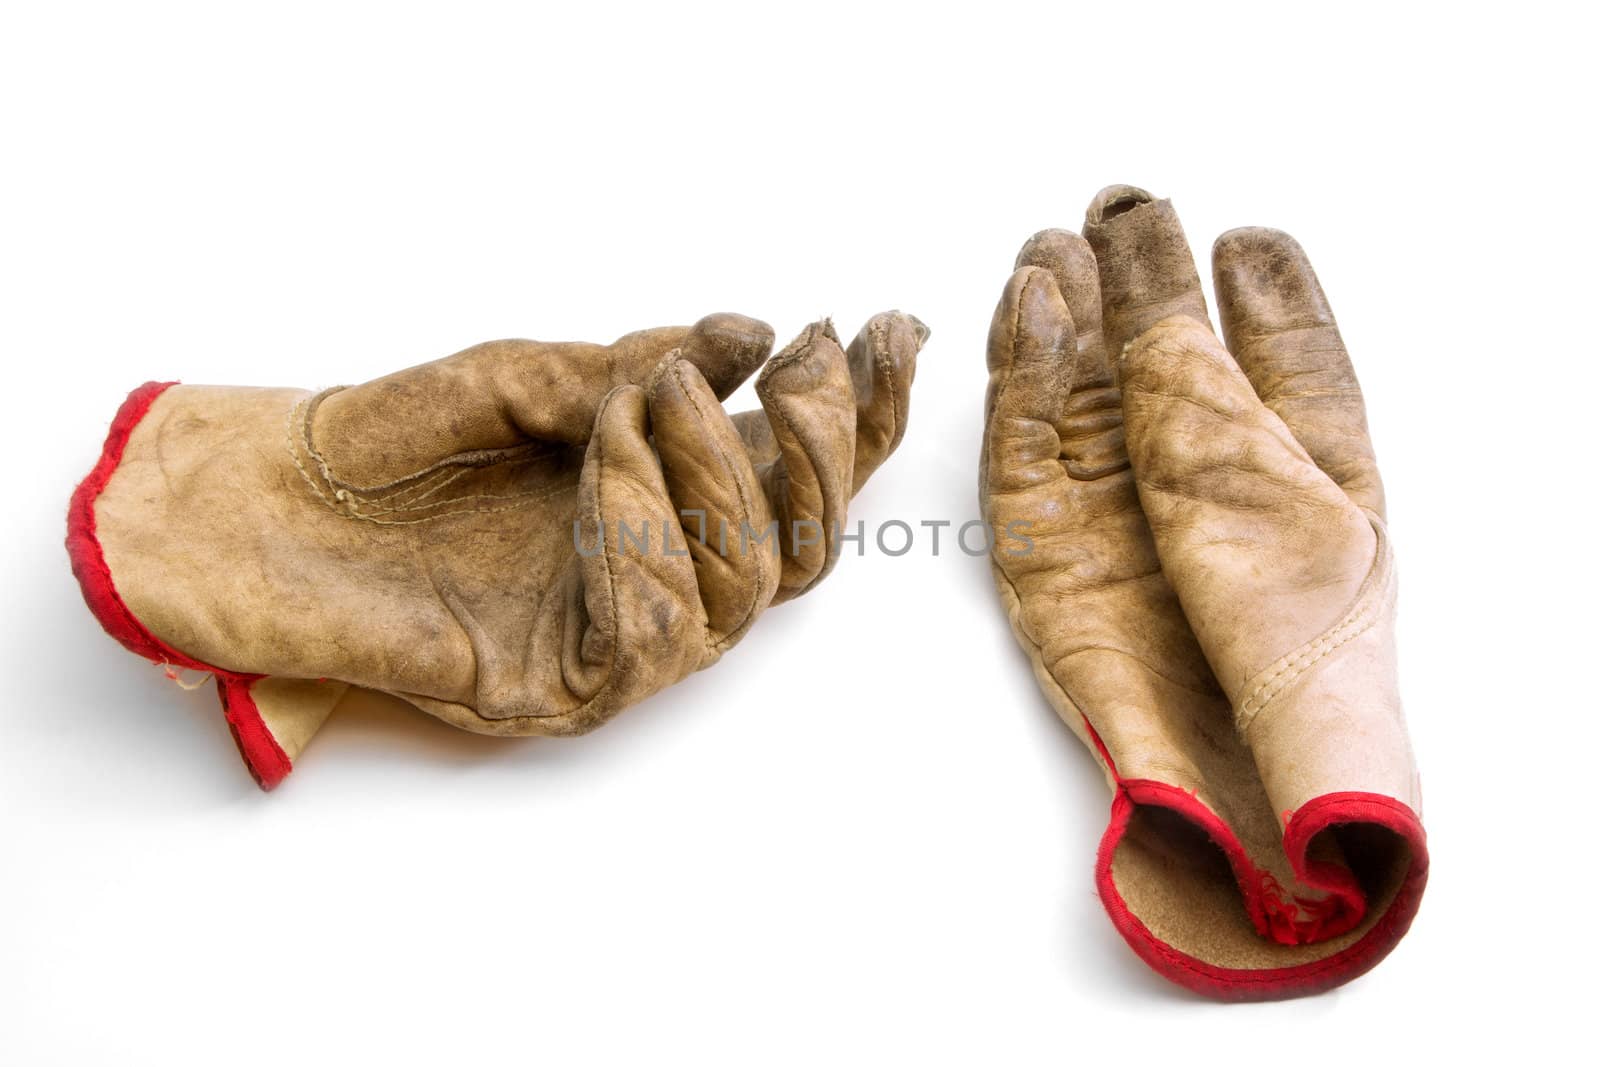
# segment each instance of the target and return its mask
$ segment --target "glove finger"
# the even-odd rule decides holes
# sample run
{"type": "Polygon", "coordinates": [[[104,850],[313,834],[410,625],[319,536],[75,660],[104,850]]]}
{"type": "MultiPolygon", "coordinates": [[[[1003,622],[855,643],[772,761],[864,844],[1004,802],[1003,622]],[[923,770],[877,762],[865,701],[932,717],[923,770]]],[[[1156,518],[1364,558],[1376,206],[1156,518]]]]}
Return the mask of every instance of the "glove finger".
{"type": "Polygon", "coordinates": [[[1263,228],[1243,228],[1225,233],[1213,246],[1213,266],[1219,314],[1228,348],[1263,402],[1282,419],[1317,464],[1359,505],[1381,518],[1384,511],[1383,489],[1369,435],[1361,390],[1326,296],[1302,247],[1285,232],[1263,228]]]}
{"type": "Polygon", "coordinates": [[[773,602],[780,603],[802,594],[823,578],[834,565],[852,484],[855,438],[855,399],[847,360],[830,323],[825,320],[810,325],[763,369],[756,387],[779,457],[761,471],[763,485],[778,525],[777,536],[782,556],[779,588],[773,602]]]}
{"type": "Polygon", "coordinates": [[[780,566],[774,547],[751,547],[751,535],[769,528],[773,514],[740,435],[700,371],[676,352],[661,363],[649,394],[650,422],[668,493],[674,504],[695,571],[700,599],[706,613],[710,640],[718,652],[734,644],[776,593],[780,566]]]}
{"type": "Polygon", "coordinates": [[[1063,461],[1072,477],[1088,481],[1127,467],[1122,425],[1120,400],[1106,354],[1102,316],[1102,301],[1097,263],[1092,248],[1082,236],[1063,229],[1043,230],[1025,243],[1017,258],[1016,267],[1035,266],[1048,270],[1056,282],[1069,311],[1076,335],[1076,355],[1071,364],[1067,393],[1057,425],[1063,461]]]}
{"type": "Polygon", "coordinates": [[[1014,268],[1039,267],[1050,272],[1067,307],[1074,327],[1078,357],[1073,361],[1070,386],[1072,390],[1110,384],[1112,380],[1104,343],[1102,300],[1097,262],[1092,248],[1082,236],[1065,229],[1047,229],[1035,234],[1020,248],[1014,268]]]}
{"type": "Polygon", "coordinates": [[[648,440],[648,402],[643,388],[630,384],[616,388],[602,401],[579,480],[577,544],[584,546],[575,562],[579,580],[571,591],[572,625],[563,648],[563,672],[572,691],[604,694],[589,701],[597,710],[614,711],[678,681],[706,661],[705,621],[691,559],[665,549],[664,532],[678,530],[678,521],[660,466],[648,440]]]}
{"type": "Polygon", "coordinates": [[[930,334],[923,322],[906,313],[894,311],[877,314],[864,325],[846,351],[856,408],[854,464],[851,495],[859,492],[869,477],[897,448],[905,432],[909,410],[910,391],[915,376],[917,355],[930,334]]]}
{"type": "Polygon", "coordinates": [[[1223,345],[1207,327],[1188,317],[1174,317],[1146,331],[1126,349],[1120,370],[1128,447],[1142,508],[1148,518],[1161,562],[1208,657],[1226,687],[1243,680],[1229,673],[1261,648],[1283,646],[1275,635],[1296,633],[1305,627],[1304,596],[1314,593],[1317,603],[1351,603],[1376,546],[1371,522],[1317,466],[1279,417],[1265,407],[1223,345]],[[1241,604],[1249,604],[1248,618],[1241,616],[1241,604]]]}
{"type": "Polygon", "coordinates": [[[983,495],[1015,492],[1049,484],[1067,476],[1061,461],[1062,442],[1058,431],[1068,388],[1068,365],[1076,350],[1073,321],[1050,270],[1027,265],[1013,272],[994,314],[989,332],[987,360],[990,375],[986,401],[985,434],[981,466],[983,495]]]}
{"type": "Polygon", "coordinates": [[[497,341],[480,344],[452,356],[328,394],[317,403],[311,428],[315,443],[342,483],[368,490],[415,475],[442,461],[480,450],[500,450],[543,440],[582,446],[587,442],[601,401],[616,385],[643,382],[660,359],[676,348],[702,371],[719,397],[730,395],[771,352],[772,330],[762,322],[731,314],[716,314],[687,327],[665,327],[628,334],[609,346],[580,342],[497,341]]]}
{"type": "Polygon", "coordinates": [[[1155,200],[1147,191],[1119,184],[1102,190],[1089,205],[1083,232],[1096,256],[1102,294],[1106,350],[1114,362],[1127,344],[1151,326],[1172,315],[1185,315],[1208,324],[1206,306],[1199,278],[1185,234],[1169,200],[1155,200]]]}
{"type": "Polygon", "coordinates": [[[762,321],[733,313],[717,313],[703,318],[690,327],[648,331],[626,336],[611,346],[616,367],[614,375],[626,381],[644,384],[664,357],[673,350],[700,372],[719,402],[726,399],[760,367],[772,353],[774,334],[772,328],[762,321]]]}

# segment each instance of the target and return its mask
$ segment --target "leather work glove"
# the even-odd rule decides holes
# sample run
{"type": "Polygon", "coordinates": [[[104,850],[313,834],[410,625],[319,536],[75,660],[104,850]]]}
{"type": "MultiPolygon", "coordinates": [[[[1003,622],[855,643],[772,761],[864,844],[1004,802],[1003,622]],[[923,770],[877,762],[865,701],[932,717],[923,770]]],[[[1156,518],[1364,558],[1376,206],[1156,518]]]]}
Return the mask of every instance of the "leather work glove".
{"type": "Polygon", "coordinates": [[[1259,999],[1307,993],[1341,983],[1372,968],[1404,934],[1419,904],[1428,864],[1416,776],[1397,691],[1393,630],[1395,575],[1379,479],[1358,384],[1319,281],[1295,240],[1272,229],[1236,229],[1217,240],[1212,257],[1225,346],[1212,331],[1191,252],[1170,203],[1121,185],[1100,192],[1089,208],[1083,235],[1047,229],[1024,245],[993,321],[980,493],[986,518],[999,532],[991,558],[1000,596],[1049,702],[1102,762],[1115,796],[1097,864],[1097,889],[1118,930],[1145,962],[1176,983],[1222,999],[1259,999]]]}
{"type": "Polygon", "coordinates": [[[766,324],[731,313],[628,335],[610,345],[498,341],[356,386],[323,391],[147,384],[134,392],[116,417],[100,461],[70,503],[68,549],[87,602],[105,629],[130,649],[168,667],[212,672],[245,762],[264,789],[275,785],[350,686],[385,691],[461,728],[496,735],[576,735],[719,659],[767,607],[809,591],[832,568],[848,501],[902,440],[916,356],[928,332],[913,316],[891,311],[872,318],[845,352],[828,321],[815,323],[769,362],[774,334],[766,324]],[[766,360],[756,388],[763,409],[729,418],[720,402],[766,360]]]}

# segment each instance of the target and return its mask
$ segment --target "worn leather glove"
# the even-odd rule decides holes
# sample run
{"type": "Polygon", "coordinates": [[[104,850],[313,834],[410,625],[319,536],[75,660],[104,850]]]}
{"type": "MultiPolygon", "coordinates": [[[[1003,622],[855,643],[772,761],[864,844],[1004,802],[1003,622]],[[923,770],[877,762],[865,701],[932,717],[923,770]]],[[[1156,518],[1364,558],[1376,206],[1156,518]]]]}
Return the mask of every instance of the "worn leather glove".
{"type": "Polygon", "coordinates": [[[1299,245],[1280,231],[1243,228],[1220,237],[1212,254],[1226,348],[1212,332],[1192,256],[1170,203],[1125,185],[1100,192],[1089,209],[1083,236],[1046,230],[1025,244],[993,321],[981,496],[987,519],[1000,533],[992,557],[1000,597],[1050,703],[1102,761],[1115,795],[1097,866],[1097,887],[1117,928],[1144,961],[1179,984],[1220,998],[1249,999],[1300,994],[1338,984],[1374,966],[1406,932],[1420,900],[1428,865],[1415,770],[1398,700],[1393,639],[1395,576],[1379,481],[1358,384],[1320,285],[1299,245]]]}
{"type": "Polygon", "coordinates": [[[768,606],[805,593],[831,569],[848,500],[901,441],[917,353],[928,332],[914,317],[892,311],[871,319],[845,353],[828,322],[815,323],[766,365],[756,385],[763,409],[729,418],[720,402],[769,356],[774,335],[764,323],[732,314],[628,335],[610,345],[501,340],[355,387],[320,391],[147,384],[132,394],[116,418],[99,464],[73,497],[67,547],[89,605],[105,628],[132,650],[166,666],[212,672],[245,761],[263,788],[276,784],[349,686],[388,692],[466,730],[505,735],[578,734],[718,659],[768,606]]]}

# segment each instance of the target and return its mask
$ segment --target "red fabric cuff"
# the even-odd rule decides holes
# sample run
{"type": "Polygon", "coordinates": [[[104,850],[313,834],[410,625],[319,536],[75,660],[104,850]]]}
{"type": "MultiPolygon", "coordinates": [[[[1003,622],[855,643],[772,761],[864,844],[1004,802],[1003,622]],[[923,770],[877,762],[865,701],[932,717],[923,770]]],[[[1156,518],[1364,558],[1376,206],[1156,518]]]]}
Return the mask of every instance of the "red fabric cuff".
{"type": "Polygon", "coordinates": [[[1197,993],[1224,1000],[1260,1000],[1286,998],[1319,992],[1360,976],[1380,962],[1406,933],[1419,907],[1428,872],[1426,836],[1418,816],[1409,806],[1392,798],[1372,793],[1344,792],[1321,795],[1285,816],[1284,848],[1296,876],[1307,885],[1327,891],[1328,897],[1306,918],[1306,900],[1285,907],[1271,879],[1255,867],[1231,829],[1191,793],[1164,782],[1122,778],[1103,743],[1085,717],[1085,725],[1116,784],[1110,819],[1100,845],[1096,868],[1096,888],[1115,927],[1142,960],[1165,977],[1197,993]],[[1359,940],[1327,958],[1289,967],[1256,969],[1223,968],[1188,955],[1162,940],[1131,912],[1114,881],[1112,859],[1139,805],[1169,808],[1200,828],[1225,854],[1240,884],[1246,908],[1259,931],[1286,945],[1310,943],[1335,937],[1358,926],[1366,914],[1366,896],[1347,870],[1308,859],[1311,840],[1328,827],[1355,823],[1381,825],[1405,841],[1410,851],[1410,865],[1385,912],[1359,940]]]}
{"type": "Polygon", "coordinates": [[[72,568],[89,608],[106,632],[139,656],[169,667],[203,671],[215,676],[224,715],[246,765],[261,788],[269,791],[289,773],[293,765],[265,724],[249,690],[261,676],[227,671],[191,658],[160,640],[139,621],[119,595],[96,533],[95,504],[119,464],[134,429],[156,401],[174,382],[148,382],[131,392],[115,416],[97,464],[74,492],[69,507],[66,545],[72,568]]]}

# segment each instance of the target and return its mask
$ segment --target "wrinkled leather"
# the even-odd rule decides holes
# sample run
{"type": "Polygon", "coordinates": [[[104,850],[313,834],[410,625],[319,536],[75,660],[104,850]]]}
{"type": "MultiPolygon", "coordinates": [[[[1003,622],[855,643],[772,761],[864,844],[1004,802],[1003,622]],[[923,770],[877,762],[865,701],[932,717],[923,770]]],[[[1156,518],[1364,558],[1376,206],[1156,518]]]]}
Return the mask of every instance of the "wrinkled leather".
{"type": "MultiPolygon", "coordinates": [[[[834,536],[851,496],[897,446],[905,429],[916,355],[928,331],[910,315],[891,311],[872,318],[846,352],[828,322],[815,323],[769,362],[773,331],[758,320],[721,313],[693,325],[632,333],[609,345],[499,340],[361,385],[314,394],[298,389],[175,386],[160,396],[132,434],[119,466],[95,505],[99,539],[121,598],[153,635],[188,656],[223,670],[286,679],[327,679],[393,694],[457,726],[494,735],[577,734],[718,659],[766,608],[812,589],[838,558],[834,536]],[[763,409],[730,418],[721,401],[765,362],[756,387],[763,409]],[[760,533],[777,518],[784,540],[739,551],[741,522],[760,533]],[[823,533],[794,536],[790,520],[815,520],[823,533]],[[719,519],[729,525],[726,554],[719,548],[719,519]],[[620,539],[618,522],[648,541],[620,539]]],[[[322,708],[292,728],[298,736],[320,723],[322,708]]]]}
{"type": "Polygon", "coordinates": [[[1420,811],[1414,766],[1399,704],[1393,644],[1394,572],[1384,526],[1384,502],[1358,384],[1321,287],[1301,248],[1287,234],[1265,229],[1234,230],[1217,241],[1213,262],[1226,346],[1213,333],[1192,255],[1171,204],[1132,187],[1114,185],[1091,203],[1082,234],[1045,230],[1024,245],[993,320],[980,492],[986,519],[997,529],[1026,529],[1032,551],[1001,538],[991,559],[1001,599],[1045,693],[1062,718],[1102,757],[1112,786],[1150,781],[1191,796],[1236,838],[1256,872],[1233,871],[1250,898],[1218,918],[1183,830],[1150,818],[1134,828],[1147,840],[1116,851],[1112,874],[1135,919],[1184,956],[1239,973],[1315,961],[1346,949],[1379,921],[1404,867],[1403,849],[1342,856],[1335,834],[1317,840],[1317,860],[1355,873],[1368,897],[1366,916],[1351,930],[1314,918],[1330,912],[1328,886],[1299,879],[1284,850],[1287,818],[1320,796],[1369,792],[1420,811]],[[1273,887],[1266,901],[1248,879],[1273,887]]]}

